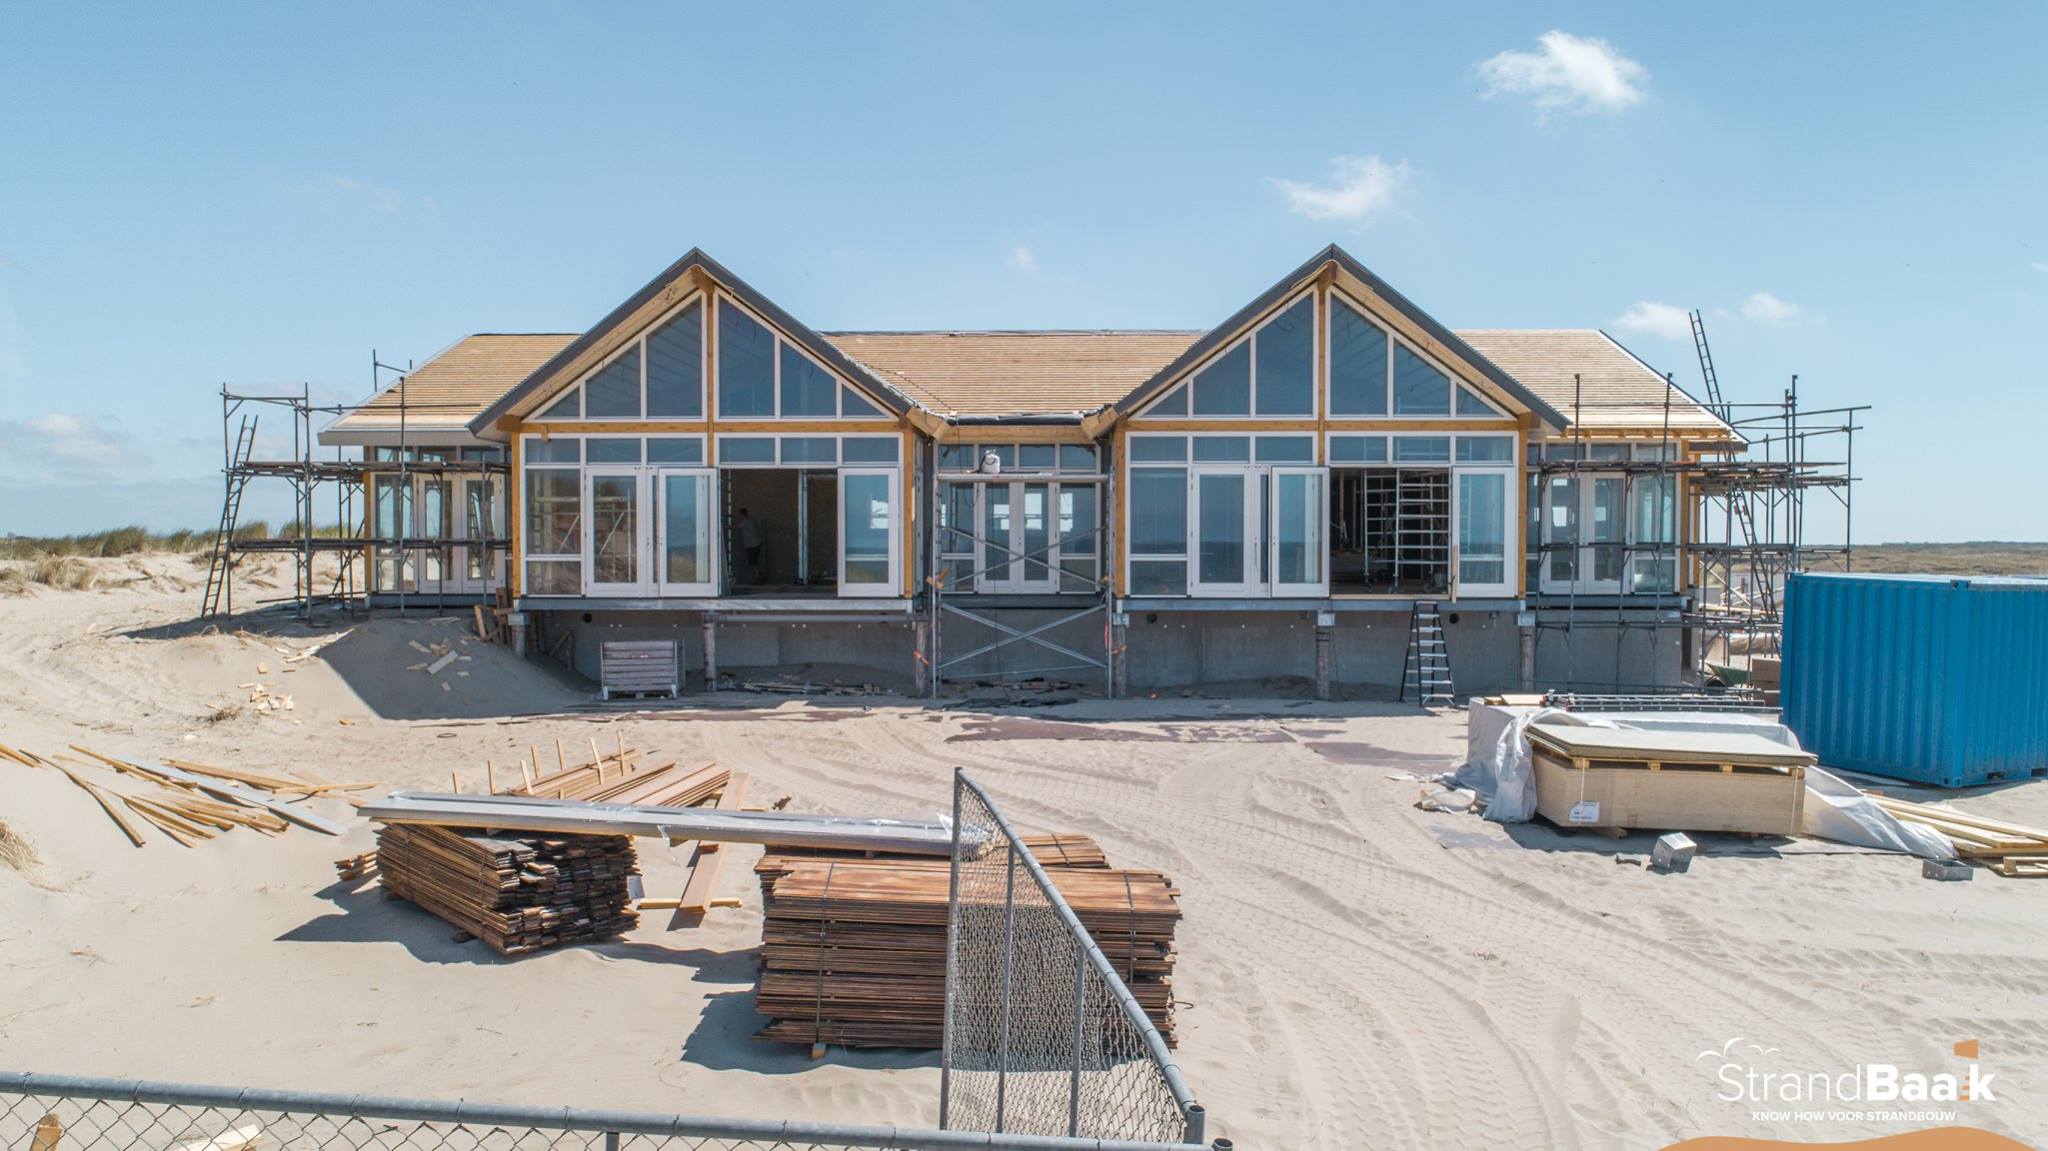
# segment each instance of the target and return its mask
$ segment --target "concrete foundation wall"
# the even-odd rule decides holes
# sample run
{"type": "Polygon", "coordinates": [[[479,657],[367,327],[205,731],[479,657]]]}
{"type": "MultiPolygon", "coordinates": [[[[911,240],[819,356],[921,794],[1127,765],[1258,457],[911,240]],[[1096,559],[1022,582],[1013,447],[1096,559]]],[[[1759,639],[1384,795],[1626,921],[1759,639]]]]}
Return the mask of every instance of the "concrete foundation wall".
{"type": "Polygon", "coordinates": [[[1647,626],[1618,628],[1610,624],[1587,623],[1580,619],[1567,631],[1559,627],[1536,628],[1534,690],[1569,689],[1600,691],[1653,686],[1674,686],[1684,682],[1685,664],[1681,629],[1674,623],[1652,629],[1647,626]]]}
{"type": "MultiPolygon", "coordinates": [[[[721,674],[804,675],[813,671],[823,680],[854,681],[901,690],[914,678],[912,623],[906,618],[877,622],[747,622],[742,618],[722,617],[717,628],[717,662],[721,674]]],[[[596,684],[600,671],[600,644],[613,640],[672,640],[678,642],[689,691],[703,689],[704,637],[702,612],[531,612],[541,619],[542,638],[535,642],[535,656],[544,657],[566,627],[573,635],[565,652],[574,671],[596,684]]]]}
{"type": "Polygon", "coordinates": [[[1126,679],[1131,694],[1157,689],[1295,679],[1312,682],[1315,672],[1315,626],[1313,613],[1207,612],[1128,612],[1126,679]]]}

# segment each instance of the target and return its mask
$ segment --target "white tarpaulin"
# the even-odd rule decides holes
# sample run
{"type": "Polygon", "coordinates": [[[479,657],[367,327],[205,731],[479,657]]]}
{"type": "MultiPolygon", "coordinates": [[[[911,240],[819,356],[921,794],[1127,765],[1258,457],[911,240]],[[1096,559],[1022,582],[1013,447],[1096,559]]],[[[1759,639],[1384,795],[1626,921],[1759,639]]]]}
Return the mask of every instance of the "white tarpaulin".
{"type": "MultiPolygon", "coordinates": [[[[1488,705],[1474,699],[1468,707],[1468,759],[1460,769],[1440,780],[1448,786],[1473,789],[1484,803],[1483,818],[1502,823],[1526,822],[1534,816],[1537,798],[1527,726],[1535,722],[1644,730],[1743,732],[1762,735],[1796,749],[1798,741],[1786,727],[1768,718],[1737,713],[1571,713],[1553,708],[1488,705]]],[[[1807,768],[1802,833],[1815,838],[1938,859],[1955,859],[1953,843],[1934,829],[1899,821],[1852,785],[1817,767],[1807,768]]]]}

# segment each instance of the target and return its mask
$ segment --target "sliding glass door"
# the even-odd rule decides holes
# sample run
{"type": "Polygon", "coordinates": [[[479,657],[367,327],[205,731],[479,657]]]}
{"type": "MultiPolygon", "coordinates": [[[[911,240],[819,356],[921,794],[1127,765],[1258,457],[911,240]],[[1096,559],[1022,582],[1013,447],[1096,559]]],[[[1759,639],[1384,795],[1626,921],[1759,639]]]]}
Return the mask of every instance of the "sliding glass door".
{"type": "Polygon", "coordinates": [[[1328,550],[1324,539],[1329,518],[1327,495],[1327,471],[1317,467],[1274,467],[1270,477],[1271,510],[1267,520],[1271,529],[1269,566],[1273,596],[1320,596],[1328,594],[1328,550]]]}
{"type": "Polygon", "coordinates": [[[1191,468],[1192,504],[1190,553],[1194,560],[1190,595],[1221,597],[1251,595],[1258,578],[1257,552],[1262,517],[1258,494],[1257,472],[1241,467],[1209,468],[1191,468]]]}
{"type": "Polygon", "coordinates": [[[1452,515],[1455,525],[1455,574],[1454,595],[1461,598],[1489,596],[1513,596],[1514,589],[1507,557],[1508,495],[1509,471],[1458,471],[1454,478],[1452,515]]]}

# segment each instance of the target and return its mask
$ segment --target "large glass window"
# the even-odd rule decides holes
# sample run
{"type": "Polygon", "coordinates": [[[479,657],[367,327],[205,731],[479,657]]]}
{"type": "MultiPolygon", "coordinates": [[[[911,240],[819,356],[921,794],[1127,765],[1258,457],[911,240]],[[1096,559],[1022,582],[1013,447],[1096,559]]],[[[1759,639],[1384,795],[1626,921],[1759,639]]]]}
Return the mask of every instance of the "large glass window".
{"type": "Polygon", "coordinates": [[[1633,536],[1630,569],[1632,591],[1640,593],[1670,593],[1676,589],[1676,525],[1675,476],[1636,476],[1631,482],[1631,531],[1633,536]]]}
{"type": "Polygon", "coordinates": [[[1062,591],[1094,591],[1099,577],[1099,541],[1097,488],[1092,484],[1070,484],[1057,485],[1060,582],[1062,591]]]}
{"type": "Polygon", "coordinates": [[[1262,327],[1255,336],[1257,411],[1261,416],[1312,415],[1314,410],[1314,295],[1307,295],[1262,327]]]}
{"type": "Polygon", "coordinates": [[[1394,355],[1394,373],[1393,414],[1398,415],[1451,415],[1451,382],[1449,376],[1428,363],[1404,345],[1396,343],[1394,355]]]}
{"type": "Polygon", "coordinates": [[[701,418],[703,413],[702,386],[703,356],[702,303],[694,302],[646,337],[646,415],[651,418],[701,418]]]}
{"type": "Polygon", "coordinates": [[[894,472],[843,470],[840,474],[842,504],[841,559],[841,594],[894,594],[896,590],[893,579],[894,541],[894,472]]]}
{"type": "Polygon", "coordinates": [[[582,592],[581,536],[581,472],[573,468],[529,468],[526,473],[525,528],[522,544],[527,557],[525,595],[576,595],[582,592]]]}
{"type": "Polygon", "coordinates": [[[592,375],[584,382],[584,417],[590,419],[617,418],[634,418],[641,414],[640,348],[637,343],[592,375]]]}
{"type": "Polygon", "coordinates": [[[1251,350],[1249,341],[1236,346],[1201,371],[1192,381],[1192,415],[1199,417],[1247,416],[1251,415],[1251,350]]]}
{"type": "Polygon", "coordinates": [[[1130,470],[1131,484],[1130,528],[1131,540],[1130,589],[1134,595],[1184,595],[1187,587],[1186,559],[1188,487],[1185,467],[1135,467],[1130,470]]]}
{"type": "Polygon", "coordinates": [[[1457,538],[1458,542],[1458,578],[1461,592],[1501,588],[1507,583],[1506,542],[1506,496],[1509,474],[1504,471],[1458,472],[1457,538]]]}
{"type": "Polygon", "coordinates": [[[724,418],[771,417],[775,414],[775,337],[769,329],[729,303],[721,302],[718,308],[718,351],[719,415],[724,418]]]}
{"type": "Polygon", "coordinates": [[[1385,416],[1388,412],[1388,334],[1345,302],[1333,296],[1330,381],[1330,406],[1332,416],[1385,416]]]}
{"type": "Polygon", "coordinates": [[[781,389],[780,416],[785,417],[833,417],[837,415],[838,380],[786,342],[780,345],[781,389]]]}

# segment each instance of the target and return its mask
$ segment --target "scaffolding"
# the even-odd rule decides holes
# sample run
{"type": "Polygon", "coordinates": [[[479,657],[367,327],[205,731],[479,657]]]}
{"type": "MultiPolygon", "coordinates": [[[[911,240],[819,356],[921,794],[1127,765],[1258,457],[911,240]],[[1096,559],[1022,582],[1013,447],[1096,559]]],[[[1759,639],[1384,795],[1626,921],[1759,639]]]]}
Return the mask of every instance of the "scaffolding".
{"type": "Polygon", "coordinates": [[[948,677],[969,682],[1013,682],[1077,672],[1100,673],[1105,696],[1114,695],[1118,652],[1113,634],[1112,588],[1108,570],[1105,524],[1111,521],[1114,475],[986,471],[938,473],[936,443],[927,455],[926,490],[930,529],[924,542],[929,557],[923,643],[915,657],[925,666],[927,691],[936,699],[948,677]],[[976,486],[1020,481],[1050,485],[1084,483],[1096,486],[1095,522],[1071,534],[1058,530],[1058,508],[1049,506],[1045,545],[1021,549],[986,534],[979,516],[965,526],[940,514],[946,485],[963,484],[976,486]],[[1048,570],[1051,591],[1040,594],[990,596],[977,589],[983,575],[1029,569],[1032,565],[1048,570]],[[1083,541],[1095,554],[1094,574],[1086,591],[1065,591],[1074,574],[1052,558],[1052,551],[1083,541]],[[1028,647],[1057,662],[1020,668],[964,669],[972,662],[1011,647],[1028,647]],[[1096,617],[1101,619],[1102,649],[1099,655],[1050,638],[1055,633],[1096,617]],[[948,618],[988,630],[995,636],[956,653],[945,647],[948,618]],[[1052,617],[1018,628],[998,617],[1001,612],[1021,610],[1043,611],[1052,617]],[[963,551],[972,556],[962,564],[957,557],[963,551]]]}
{"type": "Polygon", "coordinates": [[[1669,376],[1657,434],[1628,439],[1652,458],[1589,459],[1584,418],[1606,405],[1586,402],[1575,386],[1569,453],[1561,460],[1532,456],[1528,498],[1536,530],[1527,533],[1526,549],[1538,665],[1549,645],[1561,643],[1568,658],[1584,652],[1585,632],[1612,633],[1614,677],[1594,680],[1570,673],[1550,679],[1556,686],[1619,691],[1695,691],[1746,674],[1748,655],[1777,653],[1784,580],[1793,572],[1850,569],[1853,562],[1853,441],[1868,405],[1819,409],[1800,407],[1797,375],[1776,402],[1732,403],[1722,398],[1700,331],[1698,342],[1711,393],[1708,408],[1736,433],[1737,440],[1693,446],[1700,458],[1682,458],[1680,441],[1698,436],[1673,430],[1670,410],[1676,386],[1669,376]],[[1589,540],[1576,520],[1570,539],[1553,540],[1540,512],[1550,478],[1568,475],[1574,499],[1592,477],[1619,481],[1621,526],[1612,539],[1589,540]],[[1629,636],[1644,636],[1653,669],[1666,634],[1680,638],[1681,682],[1631,682],[1623,673],[1629,636]],[[1808,525],[1808,495],[1822,491],[1838,502],[1842,526],[1840,541],[1820,542],[1808,525]],[[1644,485],[1654,485],[1653,514],[1660,522],[1647,540],[1625,527],[1644,485]],[[1561,555],[1569,555],[1573,574],[1561,593],[1540,594],[1541,579],[1561,555]],[[1599,569],[1602,559],[1615,576],[1613,590],[1588,590],[1588,568],[1599,569]]]}
{"type": "Polygon", "coordinates": [[[291,595],[258,601],[265,605],[289,601],[304,619],[321,603],[361,611],[373,594],[389,591],[402,612],[410,602],[439,608],[496,595],[499,557],[509,552],[510,540],[495,528],[498,513],[487,508],[485,535],[415,534],[417,503],[410,486],[414,477],[505,477],[509,466],[500,460],[428,458],[421,453],[446,444],[412,444],[411,415],[437,410],[469,410],[464,404],[410,403],[405,394],[406,369],[384,364],[372,353],[372,397],[360,404],[316,403],[303,383],[297,393],[253,393],[221,386],[224,495],[199,613],[202,618],[234,614],[234,571],[244,556],[289,554],[294,564],[291,595]],[[319,458],[314,425],[368,409],[386,392],[388,378],[395,401],[376,405],[380,414],[396,414],[397,444],[364,450],[365,458],[347,458],[349,449],[336,445],[332,459],[319,458]],[[241,518],[245,493],[256,480],[284,483],[290,492],[294,517],[276,534],[247,532],[241,518]],[[262,416],[281,414],[290,427],[290,453],[284,458],[256,458],[262,416]],[[371,476],[393,477],[393,529],[380,532],[371,476]],[[465,565],[481,551],[480,580],[451,579],[458,551],[465,565]],[[317,559],[330,556],[337,560],[334,570],[324,577],[317,559]],[[394,578],[383,588],[377,568],[385,560],[394,578]],[[323,529],[315,519],[331,507],[335,520],[323,529]],[[435,578],[424,583],[410,573],[433,571],[435,578]]]}

